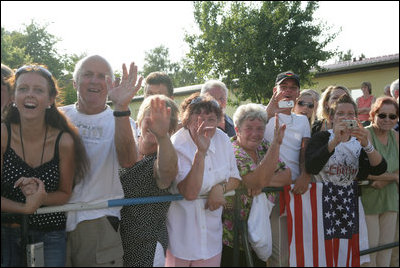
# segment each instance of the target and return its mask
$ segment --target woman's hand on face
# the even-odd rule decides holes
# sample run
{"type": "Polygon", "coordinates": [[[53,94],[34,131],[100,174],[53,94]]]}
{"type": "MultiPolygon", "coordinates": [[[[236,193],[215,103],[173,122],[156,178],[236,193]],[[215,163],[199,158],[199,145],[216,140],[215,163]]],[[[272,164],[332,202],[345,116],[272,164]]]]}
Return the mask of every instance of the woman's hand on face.
{"type": "Polygon", "coordinates": [[[145,118],[147,120],[148,128],[151,132],[152,133],[158,138],[164,137],[168,135],[170,125],[171,109],[170,107],[167,107],[165,101],[158,98],[156,98],[151,100],[151,107],[149,116],[145,118]]]}
{"type": "Polygon", "coordinates": [[[194,141],[197,146],[198,150],[204,153],[206,153],[209,147],[213,133],[214,132],[216,127],[206,127],[205,121],[203,121],[197,129],[192,133],[192,137],[194,141]]]}

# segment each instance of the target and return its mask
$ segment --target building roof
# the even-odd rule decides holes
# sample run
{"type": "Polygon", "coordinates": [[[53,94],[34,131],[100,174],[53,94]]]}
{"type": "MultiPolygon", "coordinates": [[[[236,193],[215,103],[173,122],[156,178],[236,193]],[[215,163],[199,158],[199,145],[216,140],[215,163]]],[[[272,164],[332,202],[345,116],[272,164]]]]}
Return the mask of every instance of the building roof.
{"type": "Polygon", "coordinates": [[[391,54],[393,55],[388,55],[376,57],[360,59],[353,58],[352,60],[340,62],[335,63],[321,66],[323,70],[317,73],[316,77],[335,73],[335,74],[344,72],[359,71],[369,69],[373,69],[385,67],[392,67],[399,66],[399,54],[391,54]]]}

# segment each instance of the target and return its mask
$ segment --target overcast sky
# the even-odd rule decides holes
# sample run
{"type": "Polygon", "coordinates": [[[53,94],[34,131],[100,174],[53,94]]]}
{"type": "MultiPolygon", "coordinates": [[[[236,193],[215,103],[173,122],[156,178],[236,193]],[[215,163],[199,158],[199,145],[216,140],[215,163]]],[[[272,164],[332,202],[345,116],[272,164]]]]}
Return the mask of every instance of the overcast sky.
{"type": "MultiPolygon", "coordinates": [[[[192,3],[188,1],[165,2],[147,1],[124,2],[112,1],[77,2],[7,1],[1,1],[1,26],[10,31],[23,29],[23,24],[29,24],[32,19],[41,24],[49,23],[48,32],[62,39],[58,45],[59,51],[68,54],[77,53],[99,54],[109,60],[114,69],[120,69],[123,62],[135,61],[139,68],[143,68],[145,52],[150,50],[162,44],[169,49],[171,61],[178,61],[190,50],[184,41],[184,31],[192,33],[197,30],[194,20],[192,3]]],[[[342,27],[342,31],[336,39],[328,48],[330,49],[338,47],[342,52],[351,49],[354,55],[358,56],[362,53],[369,57],[373,57],[399,53],[399,1],[369,1],[356,2],[348,1],[339,2],[329,1],[321,1],[319,9],[316,13],[316,17],[322,19],[336,31],[342,27]]]]}

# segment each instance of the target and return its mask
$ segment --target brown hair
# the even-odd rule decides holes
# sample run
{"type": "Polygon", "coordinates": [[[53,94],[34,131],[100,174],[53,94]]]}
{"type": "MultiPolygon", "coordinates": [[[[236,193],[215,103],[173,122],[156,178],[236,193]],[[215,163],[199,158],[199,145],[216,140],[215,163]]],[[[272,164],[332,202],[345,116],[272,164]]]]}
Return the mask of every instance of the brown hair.
{"type": "Polygon", "coordinates": [[[381,107],[385,104],[392,104],[395,108],[397,117],[398,115],[399,117],[399,106],[397,102],[394,98],[386,96],[382,96],[384,97],[379,97],[372,106],[370,112],[370,121],[373,122],[374,122],[374,120],[375,116],[381,107]]]}
{"type": "MultiPolygon", "coordinates": [[[[53,103],[48,110],[46,108],[45,117],[45,123],[55,128],[68,133],[71,135],[74,141],[75,163],[74,185],[82,179],[89,168],[89,162],[85,148],[79,135],[78,129],[71,122],[57,107],[56,103],[53,103]]],[[[43,77],[47,80],[49,88],[49,97],[56,97],[59,91],[56,79],[53,76],[44,65],[33,64],[31,65],[27,65],[20,68],[15,72],[15,77],[11,80],[13,90],[15,93],[16,82],[21,75],[27,73],[36,73],[43,77]]],[[[20,115],[18,109],[15,107],[11,106],[9,112],[6,117],[4,122],[9,124],[11,123],[20,124],[20,115]]]]}
{"type": "Polygon", "coordinates": [[[344,94],[335,102],[331,105],[329,112],[330,112],[330,116],[334,116],[336,112],[337,108],[339,104],[348,103],[353,105],[355,112],[356,117],[358,113],[358,112],[356,103],[354,101],[350,95],[344,94]]]}
{"type": "Polygon", "coordinates": [[[368,89],[370,95],[372,92],[372,86],[370,82],[362,82],[361,87],[362,87],[366,86],[368,89]]]}
{"type": "Polygon", "coordinates": [[[144,91],[145,95],[147,95],[148,86],[151,85],[157,85],[162,84],[166,86],[168,91],[168,96],[171,97],[173,96],[173,84],[171,79],[166,73],[160,72],[152,72],[147,76],[145,81],[146,85],[145,84],[144,91]]]}
{"type": "Polygon", "coordinates": [[[211,113],[215,113],[219,122],[222,117],[222,111],[217,101],[208,94],[200,97],[198,92],[191,95],[182,102],[181,107],[181,116],[182,126],[186,128],[189,123],[189,119],[192,114],[200,114],[204,110],[207,114],[211,113]]]}

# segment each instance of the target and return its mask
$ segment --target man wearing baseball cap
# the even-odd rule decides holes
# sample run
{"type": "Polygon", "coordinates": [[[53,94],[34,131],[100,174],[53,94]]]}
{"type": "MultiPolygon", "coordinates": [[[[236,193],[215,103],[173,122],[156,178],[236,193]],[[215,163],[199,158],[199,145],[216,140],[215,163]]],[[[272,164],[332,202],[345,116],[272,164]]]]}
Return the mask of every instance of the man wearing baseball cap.
{"type": "MultiPolygon", "coordinates": [[[[292,181],[295,185],[292,191],[296,194],[303,194],[307,191],[311,178],[305,171],[305,152],[306,146],[310,137],[310,127],[306,116],[292,113],[292,108],[298,97],[300,92],[300,77],[290,70],[277,75],[275,82],[275,86],[273,89],[273,94],[266,109],[268,114],[268,121],[264,135],[265,139],[272,143],[274,134],[275,120],[269,120],[273,117],[278,116],[280,124],[285,124],[286,128],[283,140],[280,149],[280,159],[291,169],[292,181]]],[[[268,266],[288,266],[288,250],[287,227],[286,216],[279,216],[279,198],[276,198],[276,204],[273,209],[271,215],[271,222],[273,246],[272,255],[268,261],[268,266]]]]}

